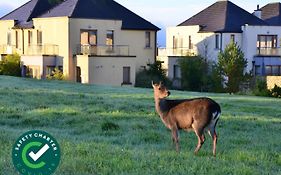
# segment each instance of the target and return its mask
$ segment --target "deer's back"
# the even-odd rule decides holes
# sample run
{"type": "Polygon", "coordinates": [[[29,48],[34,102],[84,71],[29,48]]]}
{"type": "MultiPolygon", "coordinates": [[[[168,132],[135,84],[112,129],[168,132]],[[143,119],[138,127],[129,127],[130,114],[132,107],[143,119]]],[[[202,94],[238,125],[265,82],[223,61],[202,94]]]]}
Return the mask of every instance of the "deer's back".
{"type": "Polygon", "coordinates": [[[178,100],[172,100],[168,101],[170,108],[169,113],[168,111],[167,116],[172,123],[176,123],[177,127],[181,129],[191,129],[194,122],[196,122],[201,125],[203,127],[208,125],[212,119],[213,115],[213,113],[218,112],[220,113],[220,106],[213,100],[209,98],[198,98],[194,99],[182,100],[176,101],[178,100]]]}

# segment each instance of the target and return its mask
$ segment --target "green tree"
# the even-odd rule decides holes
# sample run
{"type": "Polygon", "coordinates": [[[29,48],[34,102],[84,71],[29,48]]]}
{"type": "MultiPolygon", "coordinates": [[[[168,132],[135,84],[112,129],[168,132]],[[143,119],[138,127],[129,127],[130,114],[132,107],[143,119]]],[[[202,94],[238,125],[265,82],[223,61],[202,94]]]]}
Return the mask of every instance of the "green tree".
{"type": "Polygon", "coordinates": [[[236,43],[232,42],[228,45],[227,45],[223,52],[220,52],[218,56],[218,67],[223,76],[227,77],[226,88],[227,92],[230,93],[234,93],[239,91],[239,86],[245,77],[244,70],[245,69],[247,65],[247,61],[244,57],[244,54],[240,48],[236,43]]]}
{"type": "Polygon", "coordinates": [[[21,65],[20,56],[17,54],[10,54],[12,55],[8,55],[3,58],[1,62],[0,60],[0,75],[19,76],[18,77],[22,76],[21,75],[21,65]]]}
{"type": "Polygon", "coordinates": [[[151,88],[151,81],[158,82],[162,81],[167,87],[169,87],[171,86],[171,82],[170,81],[166,76],[166,71],[162,68],[162,64],[160,61],[156,61],[155,63],[149,65],[148,69],[143,69],[145,70],[139,71],[136,75],[136,81],[135,85],[136,87],[140,87],[151,88]]]}
{"type": "Polygon", "coordinates": [[[182,89],[186,90],[197,91],[206,91],[207,87],[208,77],[207,79],[208,73],[208,65],[207,61],[203,58],[199,56],[189,56],[179,60],[179,64],[181,69],[181,77],[182,89]]]}

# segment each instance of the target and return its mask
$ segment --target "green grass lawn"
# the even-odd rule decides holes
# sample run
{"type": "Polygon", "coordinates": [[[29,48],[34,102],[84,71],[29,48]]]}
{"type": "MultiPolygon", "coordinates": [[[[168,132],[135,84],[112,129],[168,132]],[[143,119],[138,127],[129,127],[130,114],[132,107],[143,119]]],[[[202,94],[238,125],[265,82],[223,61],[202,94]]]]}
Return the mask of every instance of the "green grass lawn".
{"type": "Polygon", "coordinates": [[[11,162],[11,150],[14,143],[21,134],[29,130],[36,129],[43,130],[54,136],[60,144],[62,155],[61,163],[55,174],[60,175],[123,174],[237,174],[245,175],[250,174],[268,174],[272,175],[281,174],[281,103],[280,99],[234,95],[172,91],[171,98],[188,98],[206,96],[213,98],[221,105],[222,113],[217,126],[218,140],[216,158],[212,157],[212,146],[210,136],[206,137],[206,141],[198,155],[192,154],[197,143],[197,138],[193,132],[180,132],[180,138],[181,152],[177,154],[172,143],[170,131],[165,128],[155,111],[152,89],[125,88],[76,84],[74,83],[43,81],[0,76],[0,174],[7,175],[13,175],[17,174],[11,162]]]}

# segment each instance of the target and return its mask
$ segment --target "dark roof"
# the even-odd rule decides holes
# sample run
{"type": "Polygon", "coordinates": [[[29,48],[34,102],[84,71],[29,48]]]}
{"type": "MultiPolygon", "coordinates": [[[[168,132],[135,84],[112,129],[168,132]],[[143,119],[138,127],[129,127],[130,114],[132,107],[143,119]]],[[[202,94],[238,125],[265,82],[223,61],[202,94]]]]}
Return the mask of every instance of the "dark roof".
{"type": "Polygon", "coordinates": [[[38,16],[42,14],[56,5],[55,1],[51,0],[31,0],[26,3],[8,14],[2,17],[0,20],[16,20],[16,24],[15,27],[24,28],[29,28],[33,27],[32,18],[38,17],[38,16]]]}
{"type": "Polygon", "coordinates": [[[226,0],[222,1],[218,1],[192,17],[177,26],[181,26],[200,25],[200,28],[201,26],[200,32],[227,32],[240,33],[242,32],[241,27],[241,26],[246,24],[253,25],[267,25],[267,23],[253,15],[231,2],[226,0]]]}
{"type": "Polygon", "coordinates": [[[260,9],[262,13],[261,14],[261,18],[265,21],[270,25],[277,26],[281,26],[281,3],[277,2],[279,3],[272,3],[268,4],[260,9]]]}
{"type": "Polygon", "coordinates": [[[134,13],[116,2],[112,0],[66,0],[66,1],[58,5],[52,9],[39,17],[52,17],[67,16],[71,18],[96,19],[122,20],[122,29],[143,30],[160,30],[159,28],[134,13]]]}

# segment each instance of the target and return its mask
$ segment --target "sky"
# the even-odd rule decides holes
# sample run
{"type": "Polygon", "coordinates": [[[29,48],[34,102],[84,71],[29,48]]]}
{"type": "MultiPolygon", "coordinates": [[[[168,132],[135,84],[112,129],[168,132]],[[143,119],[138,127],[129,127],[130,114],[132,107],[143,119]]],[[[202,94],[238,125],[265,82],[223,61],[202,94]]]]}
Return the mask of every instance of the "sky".
{"type": "MultiPolygon", "coordinates": [[[[166,32],[165,28],[168,27],[175,26],[186,20],[192,16],[216,2],[218,0],[157,0],[114,0],[124,6],[135,13],[149,21],[155,25],[162,29],[162,30],[158,32],[158,46],[165,46],[165,32],[166,32]]],[[[276,2],[280,1],[260,0],[232,0],[232,2],[251,13],[256,9],[258,4],[262,7],[269,3],[276,2]]],[[[29,1],[30,0],[9,0],[11,1],[4,0],[0,0],[0,17],[8,13],[14,9],[29,1]]]]}

